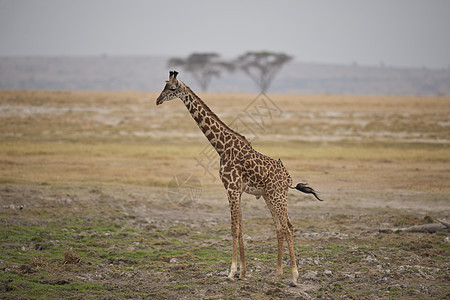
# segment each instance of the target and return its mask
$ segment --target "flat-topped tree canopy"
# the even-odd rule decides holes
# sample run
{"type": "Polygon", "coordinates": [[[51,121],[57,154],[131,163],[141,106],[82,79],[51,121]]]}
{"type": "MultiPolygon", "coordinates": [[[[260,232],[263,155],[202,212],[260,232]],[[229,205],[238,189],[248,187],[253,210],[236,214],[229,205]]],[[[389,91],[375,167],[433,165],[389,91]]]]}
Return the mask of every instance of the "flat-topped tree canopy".
{"type": "Polygon", "coordinates": [[[240,56],[236,59],[234,63],[236,67],[244,71],[258,86],[261,90],[261,92],[266,92],[273,80],[277,73],[281,70],[282,66],[294,58],[284,53],[278,53],[266,51],[254,52],[250,51],[240,56]]]}
{"type": "Polygon", "coordinates": [[[191,74],[200,86],[202,91],[206,91],[213,77],[219,77],[222,71],[231,71],[234,69],[234,65],[221,59],[219,54],[215,53],[192,53],[186,58],[173,58],[169,59],[168,64],[169,67],[181,67],[185,71],[191,74]]]}

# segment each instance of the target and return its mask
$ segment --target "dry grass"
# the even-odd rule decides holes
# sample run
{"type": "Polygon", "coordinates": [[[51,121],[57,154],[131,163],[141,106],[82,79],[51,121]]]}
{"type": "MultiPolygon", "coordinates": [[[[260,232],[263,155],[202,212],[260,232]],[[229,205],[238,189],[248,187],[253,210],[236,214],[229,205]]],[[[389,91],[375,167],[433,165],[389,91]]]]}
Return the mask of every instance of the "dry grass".
{"type": "Polygon", "coordinates": [[[68,264],[79,265],[82,263],[82,259],[76,251],[72,248],[71,248],[64,252],[64,258],[63,263],[64,265],[68,264]]]}
{"type": "MultiPolygon", "coordinates": [[[[176,101],[155,107],[156,94],[133,93],[71,92],[31,92],[1,91],[0,96],[0,166],[1,170],[0,182],[21,183],[41,183],[64,182],[130,184],[165,186],[176,173],[187,171],[194,174],[205,184],[217,179],[218,160],[208,143],[182,104],[176,101]],[[207,171],[199,165],[198,160],[208,165],[207,171]]],[[[410,181],[422,178],[416,188],[425,183],[447,192],[448,186],[442,183],[450,177],[446,166],[450,160],[448,129],[450,110],[447,98],[327,96],[271,95],[263,100],[247,94],[210,94],[201,96],[225,122],[240,125],[240,131],[252,139],[256,149],[271,156],[286,160],[292,173],[307,178],[311,175],[318,180],[328,181],[331,175],[349,177],[356,172],[367,173],[372,180],[395,177],[398,186],[407,186],[410,181]],[[347,166],[336,174],[330,173],[336,166],[347,166]],[[316,174],[312,169],[323,170],[316,174]]],[[[367,182],[361,182],[360,188],[367,187],[367,182]]]]}

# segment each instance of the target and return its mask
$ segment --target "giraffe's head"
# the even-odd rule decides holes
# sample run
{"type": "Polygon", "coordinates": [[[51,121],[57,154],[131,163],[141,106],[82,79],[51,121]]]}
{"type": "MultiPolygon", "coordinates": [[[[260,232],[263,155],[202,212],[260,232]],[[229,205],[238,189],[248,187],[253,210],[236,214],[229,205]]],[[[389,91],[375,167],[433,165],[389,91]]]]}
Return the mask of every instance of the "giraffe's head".
{"type": "Polygon", "coordinates": [[[169,74],[169,80],[166,81],[166,84],[163,90],[159,96],[156,101],[156,104],[159,105],[166,101],[168,101],[172,100],[176,98],[181,98],[184,94],[186,89],[185,88],[182,82],[177,79],[178,72],[174,71],[170,71],[169,74]]]}

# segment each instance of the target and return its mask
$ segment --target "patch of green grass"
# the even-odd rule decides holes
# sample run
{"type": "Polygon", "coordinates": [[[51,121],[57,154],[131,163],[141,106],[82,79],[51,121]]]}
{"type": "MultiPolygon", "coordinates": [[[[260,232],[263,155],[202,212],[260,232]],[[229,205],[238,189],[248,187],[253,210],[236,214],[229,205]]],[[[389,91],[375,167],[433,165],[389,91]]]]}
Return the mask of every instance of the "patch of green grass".
{"type": "Polygon", "coordinates": [[[334,283],[331,290],[333,291],[331,292],[335,292],[334,293],[343,291],[343,288],[341,284],[339,283],[334,283]]]}
{"type": "Polygon", "coordinates": [[[189,238],[195,240],[202,241],[210,239],[215,240],[219,240],[220,238],[220,236],[214,233],[205,233],[197,232],[192,234],[191,235],[190,233],[189,238]]]}
{"type": "Polygon", "coordinates": [[[44,298],[51,296],[52,298],[69,297],[85,295],[105,295],[108,291],[107,287],[100,284],[96,284],[80,282],[71,282],[71,279],[50,278],[43,273],[21,275],[17,274],[6,274],[0,273],[0,280],[4,285],[4,287],[7,291],[7,295],[15,297],[44,298]]]}
{"type": "Polygon", "coordinates": [[[363,296],[369,296],[373,295],[374,291],[373,291],[369,289],[370,290],[366,290],[361,293],[363,296]]]}
{"type": "Polygon", "coordinates": [[[328,245],[327,246],[326,244],[325,249],[334,251],[339,252],[343,250],[344,250],[344,246],[340,245],[332,244],[328,245]]]}
{"type": "MultiPolygon", "coordinates": [[[[69,218],[59,222],[53,221],[48,222],[41,225],[28,225],[12,224],[0,227],[0,234],[3,246],[11,245],[7,247],[1,247],[2,251],[1,258],[9,261],[19,263],[25,263],[33,256],[42,256],[47,260],[57,259],[62,259],[62,255],[66,249],[71,248],[77,249],[83,257],[83,259],[90,259],[87,253],[102,253],[105,245],[110,241],[111,243],[126,242],[126,240],[115,241],[114,235],[107,236],[103,233],[116,232],[122,227],[122,223],[110,222],[103,220],[95,220],[87,222],[82,222],[74,218],[69,218]],[[100,243],[99,237],[103,238],[100,243]]],[[[134,231],[134,229],[128,229],[128,231],[134,231]]]]}
{"type": "Polygon", "coordinates": [[[197,248],[192,251],[192,254],[200,261],[198,262],[215,264],[219,260],[223,260],[229,262],[231,262],[231,255],[229,252],[218,249],[216,247],[210,246],[211,247],[207,247],[197,248]]]}
{"type": "Polygon", "coordinates": [[[302,251],[308,252],[312,250],[313,248],[313,246],[311,245],[298,245],[300,246],[295,246],[296,251],[299,252],[304,252],[302,251]]]}
{"type": "Polygon", "coordinates": [[[448,243],[444,242],[438,242],[437,245],[439,248],[445,251],[446,251],[450,252],[450,244],[447,242],[448,243]]]}
{"type": "Polygon", "coordinates": [[[195,284],[181,283],[180,284],[176,284],[170,287],[171,290],[186,290],[193,289],[197,286],[195,284]]]}
{"type": "Polygon", "coordinates": [[[117,252],[116,257],[127,258],[129,259],[140,260],[140,259],[149,257],[149,255],[148,251],[138,250],[134,250],[136,251],[117,252]]]}
{"type": "Polygon", "coordinates": [[[254,250],[250,250],[248,254],[251,258],[260,261],[267,262],[276,260],[277,256],[277,249],[274,247],[273,251],[268,250],[268,248],[266,248],[266,251],[262,251],[262,249],[254,250]]]}
{"type": "Polygon", "coordinates": [[[388,296],[391,297],[398,297],[400,294],[400,289],[398,287],[388,286],[386,289],[387,293],[388,291],[388,296]]]}
{"type": "Polygon", "coordinates": [[[150,259],[155,261],[166,260],[170,260],[170,258],[184,255],[187,252],[184,250],[173,250],[159,249],[155,249],[157,250],[145,251],[145,252],[149,257],[150,259]]]}

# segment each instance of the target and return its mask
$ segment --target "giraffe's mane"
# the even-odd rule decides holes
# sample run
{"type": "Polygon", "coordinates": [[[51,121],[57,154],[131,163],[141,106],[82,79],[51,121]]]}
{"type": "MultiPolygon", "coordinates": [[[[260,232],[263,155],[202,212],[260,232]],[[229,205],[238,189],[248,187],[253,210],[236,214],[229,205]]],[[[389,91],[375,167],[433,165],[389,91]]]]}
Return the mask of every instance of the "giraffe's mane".
{"type": "Polygon", "coordinates": [[[202,106],[208,113],[212,118],[213,118],[220,124],[229,130],[234,134],[242,141],[250,146],[251,146],[250,142],[246,139],[246,137],[240,134],[234,130],[232,129],[227,125],[210,109],[205,102],[192,91],[187,85],[183,83],[183,84],[188,91],[202,106]]]}

